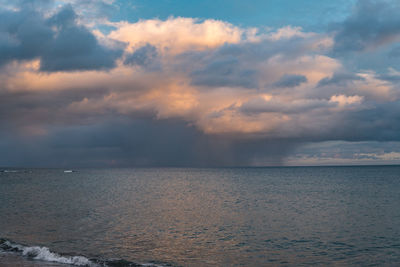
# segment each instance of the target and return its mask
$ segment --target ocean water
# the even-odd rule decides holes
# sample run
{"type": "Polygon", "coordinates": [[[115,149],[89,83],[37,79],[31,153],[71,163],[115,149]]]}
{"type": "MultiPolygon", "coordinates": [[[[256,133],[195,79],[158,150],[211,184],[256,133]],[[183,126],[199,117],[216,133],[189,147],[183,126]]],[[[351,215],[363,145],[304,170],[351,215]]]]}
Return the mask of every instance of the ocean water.
{"type": "Polygon", "coordinates": [[[195,169],[187,168],[83,169],[68,174],[59,169],[22,169],[0,173],[0,262],[1,266],[36,266],[68,266],[62,264],[89,266],[135,266],[139,264],[150,266],[387,266],[400,266],[400,166],[365,167],[315,167],[195,169]]]}

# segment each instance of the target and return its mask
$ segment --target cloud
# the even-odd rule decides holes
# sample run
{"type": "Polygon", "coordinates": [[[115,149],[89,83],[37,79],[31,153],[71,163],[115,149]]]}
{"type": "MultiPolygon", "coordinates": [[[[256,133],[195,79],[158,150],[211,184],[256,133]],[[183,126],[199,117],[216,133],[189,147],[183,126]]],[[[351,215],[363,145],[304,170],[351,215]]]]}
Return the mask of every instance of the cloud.
{"type": "Polygon", "coordinates": [[[318,82],[318,86],[326,86],[331,85],[346,86],[348,82],[349,83],[350,83],[354,81],[360,81],[365,80],[362,76],[352,73],[346,72],[348,73],[345,72],[341,73],[333,73],[335,74],[331,77],[326,77],[322,79],[318,82]]]}
{"type": "Polygon", "coordinates": [[[110,17],[111,17],[119,11],[119,6],[114,3],[114,0],[62,0],[62,2],[71,4],[81,17],[89,23],[93,23],[93,21],[97,21],[101,22],[110,17]]]}
{"type": "MultiPolygon", "coordinates": [[[[284,164],[284,159],[295,149],[306,143],[345,140],[353,142],[376,141],[399,141],[400,91],[398,85],[398,71],[391,67],[385,72],[355,69],[332,53],[333,37],[325,33],[307,32],[298,27],[284,27],[273,31],[239,27],[223,21],[180,18],[141,20],[135,23],[102,21],[115,29],[109,33],[101,32],[87,21],[82,10],[76,10],[80,3],[72,3],[45,11],[33,9],[2,10],[5,23],[0,25],[0,61],[3,69],[0,75],[0,134],[6,141],[0,142],[0,150],[8,152],[0,155],[0,163],[15,165],[29,163],[36,165],[48,159],[49,165],[116,166],[146,165],[157,166],[215,166],[284,164]],[[21,153],[26,155],[22,160],[21,153]]],[[[360,2],[352,16],[343,23],[336,36],[334,51],[342,41],[340,35],[347,23],[361,16],[360,2]]]]}
{"type": "Polygon", "coordinates": [[[400,160],[399,154],[400,150],[400,142],[380,142],[372,141],[354,142],[332,141],[326,141],[328,142],[310,143],[299,146],[292,152],[293,154],[288,157],[285,162],[288,165],[361,165],[398,164],[400,160]]]}
{"type": "Polygon", "coordinates": [[[2,10],[0,15],[4,22],[0,28],[0,66],[11,62],[15,60],[27,60],[40,59],[40,69],[44,71],[69,71],[101,69],[109,69],[115,67],[115,62],[122,54],[122,50],[112,49],[101,45],[96,38],[86,27],[77,24],[76,20],[77,16],[71,5],[65,5],[56,13],[48,18],[43,18],[43,14],[36,10],[27,8],[18,11],[2,10]]]}
{"type": "MultiPolygon", "coordinates": [[[[314,45],[326,37],[315,34],[296,34],[291,37],[286,35],[280,39],[263,36],[256,40],[243,40],[239,43],[223,44],[217,47],[194,51],[191,46],[179,54],[161,53],[160,48],[149,43],[137,48],[132,52],[126,51],[124,55],[124,64],[119,65],[107,72],[95,72],[55,73],[44,76],[31,67],[20,65],[16,75],[4,75],[2,79],[6,97],[16,96],[12,110],[17,106],[25,106],[25,98],[35,97],[34,103],[38,101],[35,95],[46,94],[54,99],[55,106],[34,106],[29,113],[33,116],[30,121],[37,122],[39,117],[45,115],[49,123],[57,123],[95,121],[117,115],[134,117],[143,116],[154,119],[179,119],[207,134],[214,135],[233,135],[245,138],[289,138],[303,140],[312,138],[329,139],[334,132],[336,138],[348,138],[345,132],[338,133],[335,129],[342,126],[343,119],[361,110],[374,109],[378,103],[396,95],[388,82],[380,80],[374,73],[338,74],[341,67],[339,60],[323,55],[326,49],[314,45]],[[321,80],[330,88],[320,91],[321,80]],[[152,68],[153,64],[162,64],[162,68],[152,68]],[[352,84],[339,82],[354,79],[352,84]],[[46,116],[47,111],[51,116],[46,116]]],[[[4,111],[10,118],[21,119],[20,115],[4,111]]],[[[67,21],[74,22],[71,15],[60,21],[63,26],[67,21]]]]}
{"type": "Polygon", "coordinates": [[[149,44],[145,44],[147,45],[141,47],[137,49],[132,53],[127,54],[124,61],[124,64],[135,66],[139,66],[144,68],[149,71],[156,71],[156,70],[160,71],[161,69],[161,62],[160,62],[158,53],[157,48],[149,44]]]}
{"type": "Polygon", "coordinates": [[[0,161],[2,166],[49,167],[101,167],[159,166],[213,166],[217,167],[228,166],[253,165],[259,156],[263,156],[263,164],[274,165],[282,165],[282,158],[294,147],[285,143],[270,142],[266,140],[243,140],[232,138],[205,135],[192,127],[188,127],[185,122],[177,120],[161,120],[155,121],[143,119],[130,119],[118,117],[111,120],[107,120],[95,125],[79,125],[63,127],[51,127],[45,135],[33,136],[23,138],[17,135],[1,135],[0,149],[8,153],[0,153],[0,161]]]}
{"type": "Polygon", "coordinates": [[[330,97],[330,102],[336,102],[341,107],[349,105],[359,104],[363,101],[363,97],[357,96],[358,95],[353,96],[339,95],[334,95],[330,97]]]}
{"type": "Polygon", "coordinates": [[[180,17],[174,18],[172,17],[164,21],[156,19],[146,20],[141,20],[135,23],[121,22],[111,24],[118,28],[109,34],[109,37],[118,40],[128,43],[128,49],[132,50],[135,47],[150,44],[158,48],[162,53],[177,54],[190,50],[203,50],[215,48],[227,43],[239,43],[247,33],[251,35],[251,31],[242,29],[226,22],[210,19],[202,21],[197,19],[180,17]]]}
{"type": "Polygon", "coordinates": [[[360,0],[355,5],[353,13],[344,21],[337,26],[337,31],[335,38],[334,51],[339,52],[352,52],[356,51],[360,52],[377,48],[397,41],[400,37],[400,17],[397,15],[400,9],[400,5],[395,1],[383,0],[384,1],[370,0],[360,0]]]}
{"type": "Polygon", "coordinates": [[[399,92],[393,82],[393,79],[390,82],[389,76],[393,78],[392,76],[387,74],[379,74],[373,71],[368,71],[356,73],[347,71],[342,69],[329,77],[325,77],[318,82],[316,89],[318,89],[313,93],[322,97],[329,97],[336,94],[351,95],[356,95],[363,96],[366,100],[373,101],[390,101],[397,100],[399,96],[399,92]]]}
{"type": "Polygon", "coordinates": [[[307,78],[306,77],[302,75],[298,75],[292,74],[293,75],[286,74],[282,76],[275,84],[276,87],[294,87],[298,86],[303,83],[307,82],[307,78]]]}
{"type": "Polygon", "coordinates": [[[210,62],[200,70],[196,70],[191,73],[192,84],[196,85],[212,87],[225,86],[237,87],[252,88],[257,88],[256,70],[248,68],[242,68],[237,66],[241,64],[240,63],[237,58],[228,56],[223,58],[214,60],[210,62]]]}
{"type": "Polygon", "coordinates": [[[376,160],[384,160],[386,161],[391,160],[400,161],[400,153],[398,152],[390,152],[388,153],[382,153],[378,154],[372,153],[361,153],[356,155],[360,157],[361,158],[376,160]]]}
{"type": "Polygon", "coordinates": [[[302,113],[316,109],[334,107],[335,105],[330,101],[325,100],[321,99],[297,99],[290,101],[286,101],[273,98],[267,98],[262,96],[251,99],[247,102],[243,103],[240,108],[241,112],[246,114],[269,113],[283,113],[287,114],[302,113]]]}
{"type": "Polygon", "coordinates": [[[393,68],[388,68],[388,70],[386,73],[382,73],[378,75],[379,79],[390,82],[396,85],[398,85],[400,82],[400,72],[393,68]]]}

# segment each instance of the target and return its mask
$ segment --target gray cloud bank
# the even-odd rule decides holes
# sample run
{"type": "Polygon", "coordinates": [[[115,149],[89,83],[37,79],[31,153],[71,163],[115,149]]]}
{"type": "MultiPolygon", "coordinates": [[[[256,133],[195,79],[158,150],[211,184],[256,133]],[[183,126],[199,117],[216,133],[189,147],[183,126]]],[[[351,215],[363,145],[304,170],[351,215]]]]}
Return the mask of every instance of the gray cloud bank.
{"type": "Polygon", "coordinates": [[[338,31],[335,37],[335,45],[334,49],[337,51],[362,51],[375,48],[390,43],[399,41],[400,33],[400,20],[398,13],[400,6],[398,2],[386,0],[381,1],[375,0],[363,0],[356,3],[353,14],[338,26],[338,31]]]}
{"type": "Polygon", "coordinates": [[[18,11],[0,10],[0,66],[4,65],[15,60],[25,60],[40,59],[40,70],[45,71],[70,71],[104,69],[109,69],[115,67],[115,60],[122,55],[122,50],[118,50],[110,49],[101,45],[93,34],[85,27],[77,24],[77,16],[71,5],[66,5],[55,14],[48,18],[44,18],[42,13],[28,5],[18,11]]]}
{"type": "Polygon", "coordinates": [[[232,137],[205,135],[192,127],[188,127],[185,122],[174,120],[157,121],[142,119],[130,120],[115,117],[110,121],[106,121],[93,125],[87,125],[64,127],[53,127],[46,136],[37,136],[26,138],[16,135],[3,134],[0,149],[8,153],[0,153],[0,161],[3,166],[48,167],[129,167],[136,166],[203,167],[246,166],[256,164],[259,157],[263,159],[262,164],[274,166],[282,164],[282,158],[288,154],[295,146],[283,141],[277,142],[269,140],[239,140],[232,137]]]}

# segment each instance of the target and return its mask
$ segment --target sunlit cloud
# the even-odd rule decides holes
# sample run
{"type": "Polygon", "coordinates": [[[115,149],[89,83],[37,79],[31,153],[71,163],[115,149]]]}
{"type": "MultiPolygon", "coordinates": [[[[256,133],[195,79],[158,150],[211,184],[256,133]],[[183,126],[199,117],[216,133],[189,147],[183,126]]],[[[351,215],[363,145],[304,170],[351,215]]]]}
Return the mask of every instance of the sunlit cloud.
{"type": "Polygon", "coordinates": [[[242,40],[242,36],[246,31],[240,28],[226,22],[214,20],[209,20],[201,21],[191,18],[171,18],[163,22],[157,19],[140,21],[136,23],[120,22],[111,24],[118,29],[111,32],[108,36],[119,41],[126,42],[128,51],[132,51],[136,48],[148,44],[155,46],[163,53],[170,54],[175,54],[182,53],[189,50],[202,50],[214,48],[222,45],[226,43],[238,43],[242,40]]]}

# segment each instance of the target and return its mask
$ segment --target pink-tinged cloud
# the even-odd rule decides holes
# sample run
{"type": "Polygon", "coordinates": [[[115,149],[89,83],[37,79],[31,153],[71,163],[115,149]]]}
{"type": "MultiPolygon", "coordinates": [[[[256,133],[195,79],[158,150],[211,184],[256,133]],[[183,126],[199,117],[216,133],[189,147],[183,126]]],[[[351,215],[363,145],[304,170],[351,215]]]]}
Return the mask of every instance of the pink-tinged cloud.
{"type": "Polygon", "coordinates": [[[182,53],[189,50],[202,50],[215,48],[226,43],[238,43],[242,40],[243,36],[247,31],[223,21],[211,20],[200,21],[196,19],[179,17],[173,18],[163,21],[157,19],[149,20],[142,20],[136,23],[120,22],[111,24],[118,28],[111,32],[107,37],[127,43],[127,47],[128,51],[132,51],[143,45],[150,44],[158,48],[162,53],[173,54],[182,53]]]}

